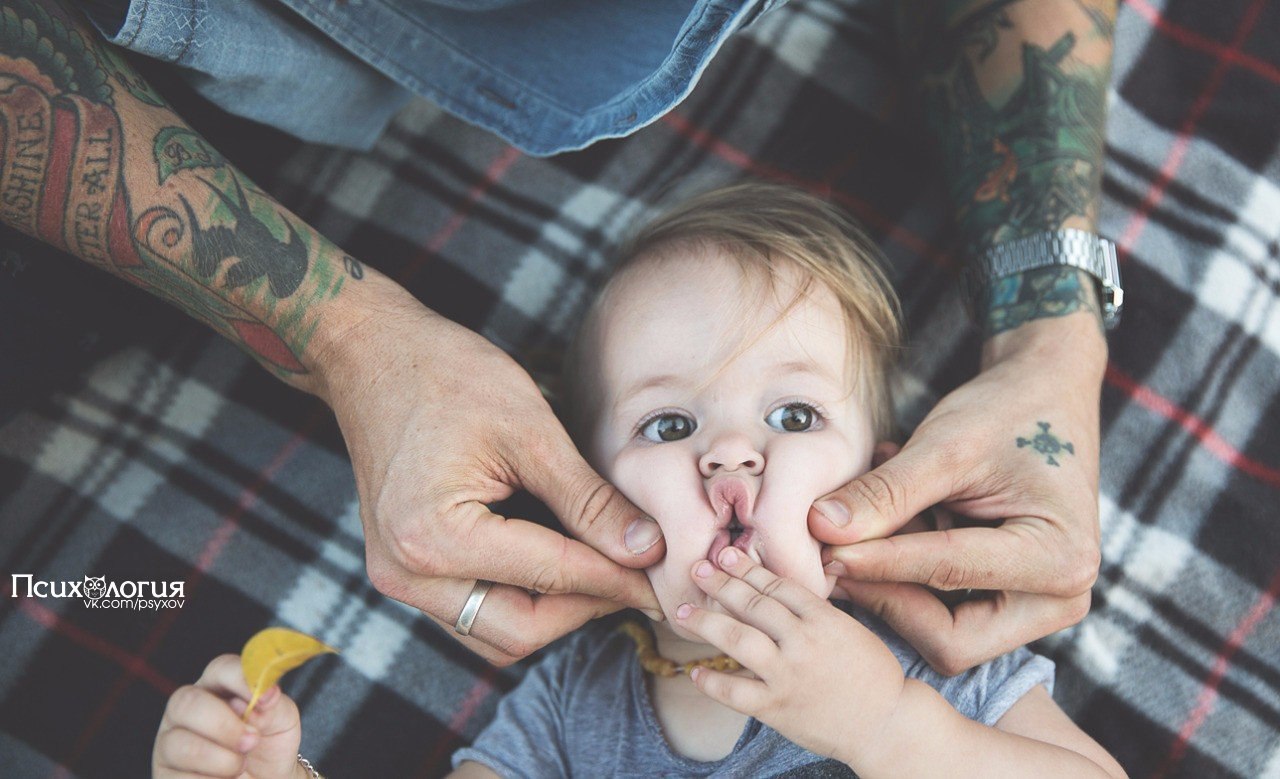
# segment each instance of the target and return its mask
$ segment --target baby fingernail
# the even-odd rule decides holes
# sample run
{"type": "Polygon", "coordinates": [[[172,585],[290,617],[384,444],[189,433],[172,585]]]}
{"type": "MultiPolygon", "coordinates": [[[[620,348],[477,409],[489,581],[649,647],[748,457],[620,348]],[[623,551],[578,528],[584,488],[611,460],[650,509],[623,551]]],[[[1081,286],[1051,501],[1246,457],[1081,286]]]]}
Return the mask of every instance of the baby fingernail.
{"type": "Polygon", "coordinates": [[[632,522],[625,532],[624,542],[629,551],[633,554],[642,554],[652,547],[662,536],[662,532],[656,521],[647,517],[643,517],[632,522]]]}
{"type": "Polygon", "coordinates": [[[702,561],[695,567],[695,575],[700,578],[707,578],[711,576],[713,572],[713,567],[708,561],[702,561]]]}
{"type": "Polygon", "coordinates": [[[731,547],[723,549],[719,556],[719,560],[722,566],[734,566],[739,562],[741,554],[738,549],[731,547]]]}
{"type": "Polygon", "coordinates": [[[844,564],[839,561],[833,561],[825,566],[824,569],[827,574],[833,575],[839,577],[843,577],[847,575],[847,570],[844,564]]]}
{"type": "Polygon", "coordinates": [[[253,749],[258,740],[258,736],[257,731],[251,728],[247,728],[238,743],[238,750],[242,753],[246,753],[253,749]]]}
{"type": "Polygon", "coordinates": [[[817,501],[812,506],[820,513],[833,525],[842,529],[850,523],[851,519],[848,509],[843,503],[833,499],[817,501]]]}
{"type": "Polygon", "coordinates": [[[689,604],[686,603],[679,606],[676,611],[676,615],[678,619],[686,619],[693,612],[693,607],[689,604]]]}

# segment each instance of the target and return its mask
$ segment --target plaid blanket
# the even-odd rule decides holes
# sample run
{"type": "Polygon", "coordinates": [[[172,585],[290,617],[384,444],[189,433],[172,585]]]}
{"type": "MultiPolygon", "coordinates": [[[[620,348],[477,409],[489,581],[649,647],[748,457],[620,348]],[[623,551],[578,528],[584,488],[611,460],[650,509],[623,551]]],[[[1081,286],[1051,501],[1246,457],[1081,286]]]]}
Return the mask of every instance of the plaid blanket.
{"type": "MultiPolygon", "coordinates": [[[[66,258],[46,259],[8,233],[0,254],[0,301],[46,323],[0,334],[16,355],[91,353],[56,391],[40,389],[0,422],[0,775],[19,777],[145,776],[154,733],[168,694],[262,626],[282,623],[314,634],[343,651],[292,675],[286,685],[304,712],[304,752],[331,777],[434,776],[447,770],[449,754],[478,733],[523,669],[496,671],[463,650],[413,610],[380,596],[366,581],[353,479],[337,428],[325,406],[285,388],[226,343],[66,258]],[[83,598],[26,595],[33,580],[94,586],[181,582],[181,604],[143,611],[85,607],[83,598]],[[42,273],[83,288],[83,296],[50,302],[13,292],[14,278],[35,285],[42,273]],[[90,340],[62,337],[75,316],[89,324],[90,340]]],[[[1128,293],[1124,323],[1113,335],[1103,394],[1101,500],[1103,562],[1089,618],[1037,647],[1058,661],[1058,699],[1135,777],[1280,776],[1280,312],[1280,6],[1263,0],[1126,0],[1118,24],[1101,231],[1119,243],[1128,293]]],[[[749,175],[827,193],[867,223],[892,261],[912,336],[898,412],[908,429],[940,396],[974,371],[980,337],[964,320],[953,283],[956,263],[939,178],[901,94],[886,0],[797,0],[738,35],[678,111],[628,139],[547,160],[532,159],[422,103],[407,109],[368,155],[286,143],[258,175],[266,187],[350,252],[396,277],[431,307],[478,330],[534,368],[562,347],[606,272],[607,247],[659,200],[749,175]]],[[[31,384],[29,363],[14,359],[5,389],[31,384]]]]}

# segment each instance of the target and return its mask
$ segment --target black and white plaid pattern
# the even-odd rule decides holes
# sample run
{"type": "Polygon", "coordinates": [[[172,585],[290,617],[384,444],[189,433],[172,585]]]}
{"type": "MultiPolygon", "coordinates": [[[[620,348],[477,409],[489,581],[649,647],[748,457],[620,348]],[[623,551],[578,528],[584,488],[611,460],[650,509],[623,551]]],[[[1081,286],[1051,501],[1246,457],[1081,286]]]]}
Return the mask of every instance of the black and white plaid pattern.
{"type": "MultiPolygon", "coordinates": [[[[304,752],[329,776],[433,776],[446,770],[449,753],[478,732],[521,670],[492,671],[411,609],[377,595],[365,578],[353,479],[332,417],[321,404],[285,388],[226,343],[163,314],[61,391],[37,396],[0,426],[0,648],[0,775],[25,777],[143,776],[166,695],[263,625],[286,624],[312,633],[343,651],[296,673],[286,684],[304,711],[304,752]],[[87,610],[77,600],[9,597],[13,572],[48,579],[178,579],[186,581],[186,606],[162,613],[87,610]]],[[[1135,776],[1280,776],[1280,365],[1280,8],[1261,0],[1128,0],[1120,11],[1101,230],[1120,244],[1127,291],[1125,321],[1113,336],[1103,395],[1101,514],[1104,559],[1090,617],[1039,647],[1059,662],[1058,699],[1135,776]]],[[[761,19],[726,48],[687,103],[630,139],[543,161],[527,157],[421,103],[405,111],[369,155],[298,146],[262,183],[354,255],[396,277],[431,307],[479,331],[533,366],[560,350],[607,271],[607,249],[658,203],[749,175],[828,194],[867,223],[891,259],[913,339],[901,382],[899,417],[907,427],[975,369],[980,337],[964,323],[953,283],[956,266],[940,182],[900,90],[887,0],[799,0],[761,19]]],[[[94,274],[67,261],[60,273],[94,274]]]]}

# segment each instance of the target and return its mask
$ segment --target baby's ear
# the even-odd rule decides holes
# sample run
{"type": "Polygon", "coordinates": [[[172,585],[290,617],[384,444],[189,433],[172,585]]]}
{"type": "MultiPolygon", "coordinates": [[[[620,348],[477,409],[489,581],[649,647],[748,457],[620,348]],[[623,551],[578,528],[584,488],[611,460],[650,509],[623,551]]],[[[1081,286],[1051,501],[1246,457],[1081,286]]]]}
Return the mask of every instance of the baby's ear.
{"type": "Polygon", "coordinates": [[[877,468],[896,455],[901,451],[901,447],[897,444],[891,441],[881,441],[874,445],[871,462],[872,468],[877,468]]]}

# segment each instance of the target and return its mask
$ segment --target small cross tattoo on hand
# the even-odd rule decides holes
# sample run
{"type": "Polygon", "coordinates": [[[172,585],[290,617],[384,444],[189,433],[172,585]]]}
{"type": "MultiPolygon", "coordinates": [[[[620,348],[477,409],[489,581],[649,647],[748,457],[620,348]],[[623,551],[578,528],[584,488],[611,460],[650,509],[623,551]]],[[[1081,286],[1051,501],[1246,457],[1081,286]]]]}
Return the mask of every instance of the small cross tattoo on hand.
{"type": "Polygon", "coordinates": [[[1037,452],[1046,456],[1046,461],[1049,465],[1057,467],[1061,464],[1053,456],[1064,451],[1068,454],[1074,455],[1074,448],[1071,442],[1062,441],[1056,436],[1049,432],[1051,426],[1048,422],[1040,421],[1036,423],[1041,431],[1029,439],[1021,437],[1016,438],[1016,443],[1019,448],[1030,446],[1037,452]]]}

